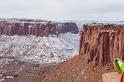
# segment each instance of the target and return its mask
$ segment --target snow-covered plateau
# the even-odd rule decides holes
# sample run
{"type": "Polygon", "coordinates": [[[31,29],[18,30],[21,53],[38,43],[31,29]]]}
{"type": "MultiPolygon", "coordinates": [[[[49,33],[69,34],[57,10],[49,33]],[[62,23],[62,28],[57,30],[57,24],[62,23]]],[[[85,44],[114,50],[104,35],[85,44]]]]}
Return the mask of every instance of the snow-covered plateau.
{"type": "MultiPolygon", "coordinates": [[[[17,58],[22,61],[38,63],[43,64],[53,63],[57,63],[62,62],[71,58],[76,55],[78,55],[79,49],[79,42],[80,34],[66,33],[65,34],[61,34],[57,36],[55,35],[51,35],[48,37],[43,37],[29,36],[16,36],[18,35],[10,36],[6,36],[4,35],[0,36],[0,57],[13,57],[17,58]]],[[[10,61],[11,60],[8,60],[4,62],[6,63],[10,61]]]]}

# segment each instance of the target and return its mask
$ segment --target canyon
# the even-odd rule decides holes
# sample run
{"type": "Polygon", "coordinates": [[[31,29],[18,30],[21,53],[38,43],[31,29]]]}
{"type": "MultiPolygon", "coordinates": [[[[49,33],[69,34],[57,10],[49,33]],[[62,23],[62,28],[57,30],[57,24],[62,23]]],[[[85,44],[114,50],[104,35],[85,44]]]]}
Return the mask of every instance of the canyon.
{"type": "Polygon", "coordinates": [[[123,55],[124,47],[124,26],[123,24],[106,24],[98,23],[96,24],[84,24],[83,28],[83,32],[81,33],[80,44],[80,48],[79,55],[58,65],[57,66],[47,70],[45,72],[41,77],[44,77],[41,82],[101,82],[102,76],[102,74],[110,72],[116,71],[113,67],[112,63],[115,58],[118,58],[123,59],[124,53],[123,55]]]}
{"type": "MultiPolygon", "coordinates": [[[[12,53],[12,56],[14,52],[16,58],[10,58],[6,62],[4,57],[5,60],[0,60],[7,63],[5,66],[1,64],[2,66],[0,70],[1,71],[4,69],[9,69],[9,71],[3,71],[6,72],[2,75],[6,76],[4,81],[2,82],[15,82],[19,81],[28,82],[35,82],[33,81],[42,82],[102,82],[102,74],[116,71],[113,66],[113,60],[116,58],[124,59],[124,24],[99,23],[84,24],[83,27],[82,31],[79,36],[79,32],[77,27],[75,23],[61,23],[51,22],[44,23],[44,21],[35,21],[36,24],[32,23],[32,20],[19,20],[18,22],[22,25],[22,21],[25,22],[22,26],[17,26],[22,29],[15,30],[16,25],[17,21],[14,23],[1,23],[1,38],[0,42],[8,45],[9,42],[10,46],[6,48],[12,47],[10,44],[14,45],[12,53]],[[20,60],[20,59],[24,57],[25,59],[25,57],[30,59],[31,57],[34,61],[34,59],[41,62],[37,63],[34,63],[20,60]],[[18,55],[21,51],[22,50],[13,50],[16,48],[20,49],[19,48],[20,44],[21,45],[23,49],[27,49],[22,52],[26,52],[28,53],[26,53],[18,56],[18,55]],[[19,70],[19,74],[13,73],[11,74],[10,68],[11,69],[19,70]],[[40,27],[42,30],[37,29],[37,25],[42,22],[41,27],[40,27]],[[18,68],[12,66],[12,62],[13,64],[14,66],[18,65],[18,68]],[[33,47],[36,49],[32,49],[27,52],[29,49],[33,47]],[[46,59],[42,62],[42,57],[46,59]],[[45,29],[42,29],[42,26],[45,26],[45,29]],[[79,49],[74,47],[78,46],[80,48],[79,49]],[[71,53],[73,52],[77,51],[76,52],[78,53],[71,53]],[[77,44],[78,40],[80,44],[77,44]],[[8,64],[8,62],[11,62],[11,64],[8,64]],[[51,51],[55,51],[56,52],[51,52],[51,51]],[[21,43],[21,39],[23,40],[21,43]],[[41,53],[42,49],[43,53],[41,53]],[[36,53],[36,52],[40,52],[40,53],[36,53]],[[66,57],[67,55],[67,59],[65,59],[66,57]],[[42,54],[45,56],[43,57],[42,54]],[[66,27],[67,24],[67,29],[66,27]],[[80,36],[80,41],[79,39],[80,36]],[[38,40],[38,45],[37,43],[38,40]],[[24,45],[22,44],[25,43],[24,45]],[[67,53],[69,54],[64,54],[67,53]],[[57,62],[56,60],[57,57],[57,62]]],[[[7,57],[11,54],[2,54],[2,56],[7,55],[7,57]]],[[[2,53],[2,49],[6,47],[0,49],[2,53]]]]}
{"type": "Polygon", "coordinates": [[[1,43],[0,50],[0,82],[9,82],[7,81],[16,82],[14,81],[29,82],[40,81],[40,77],[41,73],[45,68],[49,68],[53,67],[59,63],[70,59],[79,53],[79,40],[80,36],[78,28],[76,24],[77,23],[69,22],[59,22],[42,20],[28,19],[0,19],[0,45],[1,43]]]}

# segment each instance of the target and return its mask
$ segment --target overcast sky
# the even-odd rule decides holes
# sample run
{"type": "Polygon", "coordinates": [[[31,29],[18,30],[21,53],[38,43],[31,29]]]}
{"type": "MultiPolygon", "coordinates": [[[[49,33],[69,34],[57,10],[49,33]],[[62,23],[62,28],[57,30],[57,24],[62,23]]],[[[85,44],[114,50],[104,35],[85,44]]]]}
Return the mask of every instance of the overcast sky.
{"type": "Polygon", "coordinates": [[[56,20],[124,20],[124,0],[0,0],[0,18],[8,18],[6,17],[13,18],[34,18],[39,19],[56,20]]]}

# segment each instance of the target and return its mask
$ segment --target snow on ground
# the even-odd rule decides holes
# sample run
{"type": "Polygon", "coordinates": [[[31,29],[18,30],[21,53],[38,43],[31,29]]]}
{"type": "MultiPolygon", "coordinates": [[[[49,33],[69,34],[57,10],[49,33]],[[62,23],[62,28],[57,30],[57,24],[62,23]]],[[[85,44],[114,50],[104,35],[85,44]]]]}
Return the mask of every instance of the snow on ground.
{"type": "Polygon", "coordinates": [[[18,35],[12,36],[6,36],[4,35],[0,36],[0,56],[5,57],[14,57],[18,58],[22,61],[32,62],[37,63],[43,64],[50,63],[57,63],[62,62],[73,57],[74,56],[78,54],[79,48],[79,41],[80,35],[78,34],[68,33],[64,33],[66,34],[60,34],[59,36],[53,35],[48,36],[50,37],[43,37],[27,36],[16,36],[18,35]]]}

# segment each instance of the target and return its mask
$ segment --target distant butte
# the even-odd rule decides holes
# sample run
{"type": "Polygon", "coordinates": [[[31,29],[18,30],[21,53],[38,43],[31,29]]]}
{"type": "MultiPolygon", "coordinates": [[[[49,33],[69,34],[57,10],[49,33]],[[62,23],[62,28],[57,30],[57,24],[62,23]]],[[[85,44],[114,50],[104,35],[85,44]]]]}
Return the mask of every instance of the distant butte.
{"type": "Polygon", "coordinates": [[[57,22],[51,21],[41,20],[25,19],[0,19],[0,35],[11,35],[9,36],[16,35],[21,35],[19,36],[23,35],[25,36],[29,35],[42,36],[48,36],[49,34],[53,34],[57,35],[63,33],[72,32],[70,33],[75,33],[75,34],[79,32],[78,28],[76,24],[77,23],[69,22],[57,22]]]}

